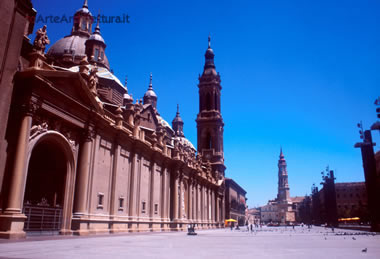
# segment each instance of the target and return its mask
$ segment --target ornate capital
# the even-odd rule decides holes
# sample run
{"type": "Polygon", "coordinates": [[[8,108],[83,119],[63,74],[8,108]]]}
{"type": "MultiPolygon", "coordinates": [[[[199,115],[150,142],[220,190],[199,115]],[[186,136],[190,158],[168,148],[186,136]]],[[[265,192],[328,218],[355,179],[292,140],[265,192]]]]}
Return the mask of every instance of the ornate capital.
{"type": "Polygon", "coordinates": [[[26,116],[33,116],[40,107],[36,100],[30,99],[21,105],[23,113],[25,113],[26,116]]]}
{"type": "Polygon", "coordinates": [[[82,137],[83,135],[83,141],[86,142],[90,142],[95,138],[96,134],[95,130],[91,128],[86,128],[84,131],[82,137]]]}

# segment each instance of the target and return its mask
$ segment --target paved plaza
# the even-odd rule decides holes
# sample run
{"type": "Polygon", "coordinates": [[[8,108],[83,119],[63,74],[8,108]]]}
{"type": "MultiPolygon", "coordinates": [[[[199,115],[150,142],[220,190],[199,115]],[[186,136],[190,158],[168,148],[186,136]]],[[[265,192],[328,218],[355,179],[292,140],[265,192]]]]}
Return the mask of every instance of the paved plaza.
{"type": "Polygon", "coordinates": [[[0,240],[0,258],[140,258],[266,258],[369,258],[380,258],[380,235],[372,235],[361,231],[335,229],[334,234],[330,228],[314,227],[310,230],[305,227],[296,227],[293,231],[291,227],[264,227],[254,233],[249,233],[245,229],[232,231],[228,229],[209,230],[197,231],[198,236],[189,236],[184,232],[145,233],[82,237],[32,237],[25,240],[16,241],[0,240]]]}

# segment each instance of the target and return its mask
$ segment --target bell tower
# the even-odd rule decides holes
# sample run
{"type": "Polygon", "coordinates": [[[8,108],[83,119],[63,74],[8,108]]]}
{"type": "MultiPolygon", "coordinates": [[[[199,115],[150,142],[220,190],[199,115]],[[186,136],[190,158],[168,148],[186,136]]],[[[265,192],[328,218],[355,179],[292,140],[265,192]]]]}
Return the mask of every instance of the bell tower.
{"type": "Polygon", "coordinates": [[[291,200],[290,199],[289,190],[288,179],[287,166],[285,158],[281,148],[280,154],[280,158],[278,162],[278,169],[279,167],[278,176],[278,194],[277,198],[278,202],[282,203],[286,203],[291,200]]]}
{"type": "Polygon", "coordinates": [[[214,169],[224,174],[225,167],[224,164],[223,139],[223,127],[224,125],[221,113],[221,104],[220,100],[221,96],[221,82],[219,73],[216,73],[214,61],[214,52],[211,46],[211,40],[209,35],[208,42],[208,47],[205,54],[205,63],[203,72],[201,76],[199,76],[199,112],[196,119],[197,127],[197,147],[198,151],[205,160],[209,160],[214,169]]]}

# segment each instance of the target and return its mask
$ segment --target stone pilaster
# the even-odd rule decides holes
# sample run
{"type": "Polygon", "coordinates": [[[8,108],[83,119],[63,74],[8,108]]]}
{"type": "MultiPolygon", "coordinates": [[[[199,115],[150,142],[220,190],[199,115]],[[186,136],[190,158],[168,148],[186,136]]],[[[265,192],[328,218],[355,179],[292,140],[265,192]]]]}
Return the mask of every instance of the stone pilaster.
{"type": "Polygon", "coordinates": [[[154,183],[155,179],[154,179],[156,168],[156,164],[154,161],[154,159],[152,159],[151,162],[151,168],[150,179],[149,196],[149,216],[152,221],[152,219],[154,214],[153,210],[154,210],[154,191],[154,183]]]}
{"type": "Polygon", "coordinates": [[[166,175],[166,170],[167,170],[163,165],[161,173],[161,195],[160,197],[161,209],[160,213],[162,221],[166,220],[166,202],[167,204],[166,195],[166,175]]]}
{"type": "Polygon", "coordinates": [[[175,172],[177,173],[173,174],[174,180],[173,179],[174,184],[173,189],[173,220],[178,220],[178,212],[179,208],[178,203],[178,194],[179,178],[178,180],[179,173],[175,172]]]}
{"type": "MultiPolygon", "coordinates": [[[[113,145],[115,146],[114,150],[112,170],[111,190],[110,205],[110,219],[113,220],[117,213],[116,195],[116,186],[118,166],[118,160],[120,155],[120,151],[121,147],[116,143],[113,145]]],[[[111,232],[113,232],[114,231],[113,226],[113,222],[111,222],[112,226],[111,227],[111,232]]]]}
{"type": "Polygon", "coordinates": [[[135,170],[136,172],[136,165],[137,155],[138,154],[134,153],[130,155],[132,156],[131,163],[131,168],[129,182],[130,186],[129,190],[129,194],[128,209],[129,209],[128,214],[132,217],[136,215],[135,207],[136,205],[134,201],[134,198],[136,190],[135,183],[136,179],[136,175],[135,170]]]}

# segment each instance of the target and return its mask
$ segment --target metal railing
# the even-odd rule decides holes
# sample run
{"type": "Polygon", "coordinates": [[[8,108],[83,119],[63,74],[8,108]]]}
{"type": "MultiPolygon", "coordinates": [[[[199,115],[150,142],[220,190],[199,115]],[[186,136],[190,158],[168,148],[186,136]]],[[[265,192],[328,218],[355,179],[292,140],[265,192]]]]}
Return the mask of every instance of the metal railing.
{"type": "Polygon", "coordinates": [[[33,205],[24,205],[23,211],[27,218],[25,222],[24,229],[26,231],[52,231],[61,229],[62,217],[62,207],[48,207],[33,205]]]}

